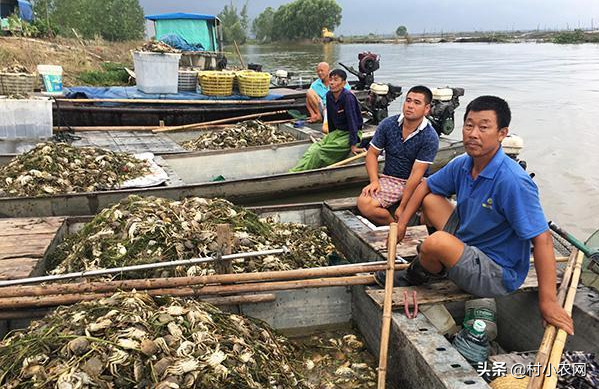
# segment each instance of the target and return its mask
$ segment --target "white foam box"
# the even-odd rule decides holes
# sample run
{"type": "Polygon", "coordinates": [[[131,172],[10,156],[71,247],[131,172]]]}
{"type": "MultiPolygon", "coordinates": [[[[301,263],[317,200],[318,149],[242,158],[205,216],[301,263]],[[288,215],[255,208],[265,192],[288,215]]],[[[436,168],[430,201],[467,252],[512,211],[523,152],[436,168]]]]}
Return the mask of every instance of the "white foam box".
{"type": "Polygon", "coordinates": [[[0,98],[0,139],[41,139],[53,137],[52,102],[50,98],[42,97],[36,97],[27,99],[14,99],[0,98]]]}
{"type": "Polygon", "coordinates": [[[179,61],[182,54],[168,53],[160,53],[133,51],[133,56],[136,79],[137,89],[145,93],[152,93],[165,94],[178,92],[178,79],[179,61]]]}

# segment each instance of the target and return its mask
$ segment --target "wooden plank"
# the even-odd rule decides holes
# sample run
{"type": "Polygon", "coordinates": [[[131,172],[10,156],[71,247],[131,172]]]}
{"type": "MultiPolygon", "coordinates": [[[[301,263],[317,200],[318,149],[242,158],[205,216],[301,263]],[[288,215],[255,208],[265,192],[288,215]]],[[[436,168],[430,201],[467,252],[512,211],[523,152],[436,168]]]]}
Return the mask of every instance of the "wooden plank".
{"type": "MultiPolygon", "coordinates": [[[[428,304],[443,303],[468,300],[476,297],[462,290],[454,283],[448,280],[419,286],[403,287],[397,287],[393,289],[393,309],[403,308],[404,303],[403,298],[404,291],[417,291],[417,296],[418,304],[428,304]]],[[[535,270],[531,269],[526,279],[523,284],[518,290],[518,292],[528,291],[537,289],[538,283],[535,270]]],[[[371,289],[366,292],[382,309],[384,298],[384,289],[371,289]]],[[[408,303],[412,305],[411,299],[408,303]]]]}
{"type": "Polygon", "coordinates": [[[0,237],[15,236],[22,236],[26,234],[36,234],[55,233],[57,229],[61,226],[65,219],[61,217],[47,217],[45,218],[22,218],[0,219],[0,237]]]}
{"type": "Polygon", "coordinates": [[[11,258],[30,257],[35,257],[39,258],[43,257],[48,247],[54,238],[56,231],[55,229],[54,233],[38,234],[32,235],[14,236],[11,238],[0,241],[0,260],[6,260],[11,258]]]}
{"type": "Polygon", "coordinates": [[[0,280],[5,280],[23,278],[29,277],[34,270],[37,266],[40,258],[30,258],[24,257],[18,259],[10,260],[6,260],[0,261],[0,280]]]}
{"type": "Polygon", "coordinates": [[[334,211],[350,209],[356,209],[357,197],[348,197],[346,198],[334,199],[330,200],[326,200],[325,203],[330,209],[334,211]]]}
{"type": "MultiPolygon", "coordinates": [[[[423,225],[409,227],[407,228],[405,237],[401,242],[397,244],[397,256],[404,258],[412,257],[417,255],[417,245],[424,241],[428,236],[428,229],[423,225]]],[[[387,252],[387,243],[388,230],[376,230],[374,231],[369,229],[368,231],[362,230],[359,234],[366,243],[372,246],[377,251],[386,256],[387,252]]]]}

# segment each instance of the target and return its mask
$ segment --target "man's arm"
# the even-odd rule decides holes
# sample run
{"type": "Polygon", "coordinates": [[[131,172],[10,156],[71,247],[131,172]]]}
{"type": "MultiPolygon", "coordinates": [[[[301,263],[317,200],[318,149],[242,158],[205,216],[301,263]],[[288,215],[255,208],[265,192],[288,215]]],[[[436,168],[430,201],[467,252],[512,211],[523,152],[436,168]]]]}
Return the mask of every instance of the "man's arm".
{"type": "Polygon", "coordinates": [[[347,92],[343,102],[347,125],[348,128],[346,129],[349,133],[349,146],[351,147],[351,151],[355,154],[364,151],[356,146],[359,143],[358,132],[362,127],[363,123],[361,115],[359,103],[358,103],[356,98],[351,92],[347,92]]]}
{"type": "Polygon", "coordinates": [[[426,179],[422,179],[420,183],[416,188],[410,199],[408,201],[404,211],[401,214],[397,220],[398,228],[398,244],[404,238],[408,223],[411,218],[416,212],[420,207],[424,198],[431,192],[429,187],[428,187],[426,179]]]}
{"type": "Polygon", "coordinates": [[[378,168],[378,157],[380,154],[380,150],[379,150],[371,144],[371,147],[369,147],[365,160],[366,169],[370,180],[370,184],[363,188],[362,193],[363,196],[371,196],[379,191],[380,187],[379,183],[378,168]]]}
{"type": "Polygon", "coordinates": [[[573,320],[557,301],[556,290],[556,263],[553,248],[553,238],[548,230],[532,239],[533,246],[534,263],[537,275],[539,291],[539,306],[541,314],[546,322],[564,330],[570,335],[574,335],[573,320]]]}
{"type": "Polygon", "coordinates": [[[399,219],[400,216],[404,211],[411,197],[415,190],[421,182],[430,164],[416,161],[413,165],[409,176],[404,189],[400,203],[395,213],[395,218],[399,219]]]}

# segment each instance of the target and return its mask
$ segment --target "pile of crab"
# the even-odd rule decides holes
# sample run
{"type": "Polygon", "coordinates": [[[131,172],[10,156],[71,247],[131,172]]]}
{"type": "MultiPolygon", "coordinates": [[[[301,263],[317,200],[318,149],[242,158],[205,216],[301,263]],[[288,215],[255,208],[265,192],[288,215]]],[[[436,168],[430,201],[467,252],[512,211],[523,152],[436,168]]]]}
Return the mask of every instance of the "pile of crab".
{"type": "Polygon", "coordinates": [[[142,161],[126,153],[114,152],[92,147],[76,147],[63,143],[55,143],[50,142],[37,144],[32,150],[16,157],[4,166],[0,167],[0,196],[38,196],[77,192],[88,192],[100,190],[112,189],[126,181],[149,173],[149,167],[146,161],[142,161]]]}
{"type": "Polygon", "coordinates": [[[268,325],[258,320],[224,312],[210,304],[189,300],[170,298],[152,298],[144,293],[116,293],[111,297],[60,308],[40,321],[33,322],[28,329],[11,334],[0,343],[0,387],[7,389],[42,387],[55,387],[61,389],[84,388],[159,388],[308,388],[293,368],[288,358],[294,350],[286,339],[275,334],[268,325]]]}
{"type": "Polygon", "coordinates": [[[184,142],[180,145],[189,151],[232,149],[242,148],[252,146],[258,146],[285,143],[292,142],[296,140],[291,134],[279,130],[276,126],[267,124],[257,120],[252,120],[239,123],[233,127],[220,130],[209,131],[194,140],[184,142]]]}
{"type": "MultiPolygon", "coordinates": [[[[238,253],[271,250],[285,247],[290,251],[278,255],[233,259],[232,266],[234,273],[288,270],[324,266],[328,265],[328,256],[336,250],[324,227],[314,227],[293,223],[280,223],[270,219],[261,219],[253,212],[222,199],[189,198],[179,201],[150,197],[131,196],[109,208],[105,209],[97,215],[76,234],[69,237],[59,246],[51,259],[51,267],[55,267],[54,274],[101,269],[210,256],[217,254],[221,248],[217,238],[217,225],[227,223],[232,231],[233,242],[231,252],[238,253]]],[[[186,268],[167,268],[127,273],[118,276],[128,278],[208,275],[215,273],[214,261],[186,268]]]]}

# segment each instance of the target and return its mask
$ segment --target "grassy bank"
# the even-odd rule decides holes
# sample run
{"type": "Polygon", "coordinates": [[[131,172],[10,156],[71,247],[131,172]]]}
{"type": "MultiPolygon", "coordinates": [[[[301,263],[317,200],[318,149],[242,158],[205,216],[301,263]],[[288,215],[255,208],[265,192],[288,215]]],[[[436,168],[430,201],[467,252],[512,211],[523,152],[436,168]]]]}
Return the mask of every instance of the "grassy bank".
{"type": "Polygon", "coordinates": [[[124,74],[118,69],[120,65],[115,66],[114,64],[121,64],[133,69],[132,60],[130,50],[143,45],[142,41],[116,42],[109,42],[102,40],[81,41],[74,39],[57,38],[53,39],[36,39],[13,37],[0,37],[0,69],[15,64],[23,65],[31,71],[35,71],[38,64],[59,65],[63,67],[63,81],[66,86],[73,85],[114,85],[124,74]]]}

